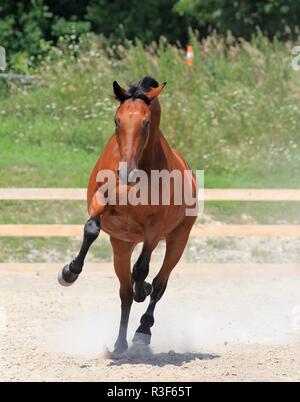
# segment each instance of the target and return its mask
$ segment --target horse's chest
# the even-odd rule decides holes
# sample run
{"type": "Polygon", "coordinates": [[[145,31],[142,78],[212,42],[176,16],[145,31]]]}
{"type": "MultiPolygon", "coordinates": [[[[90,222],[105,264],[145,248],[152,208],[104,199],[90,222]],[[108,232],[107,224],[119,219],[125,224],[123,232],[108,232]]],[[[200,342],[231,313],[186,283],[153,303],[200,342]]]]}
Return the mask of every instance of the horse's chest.
{"type": "Polygon", "coordinates": [[[114,237],[124,241],[135,242],[140,242],[144,240],[144,232],[143,217],[137,214],[130,210],[130,208],[125,209],[115,208],[111,208],[104,213],[101,219],[101,227],[103,231],[114,237]]]}

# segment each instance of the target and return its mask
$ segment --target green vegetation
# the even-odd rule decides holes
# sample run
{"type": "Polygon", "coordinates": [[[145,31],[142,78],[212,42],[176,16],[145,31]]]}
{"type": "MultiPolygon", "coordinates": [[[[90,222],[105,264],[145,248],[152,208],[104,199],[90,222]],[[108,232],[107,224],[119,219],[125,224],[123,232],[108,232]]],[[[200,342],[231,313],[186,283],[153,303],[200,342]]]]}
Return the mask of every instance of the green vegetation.
{"type": "MultiPolygon", "coordinates": [[[[211,202],[206,204],[205,211],[205,215],[209,215],[210,219],[222,221],[227,224],[284,224],[288,223],[293,224],[300,224],[300,202],[295,202],[291,203],[277,202],[272,203],[268,202],[211,202]]],[[[204,221],[208,219],[204,216],[203,218],[204,221]]]]}
{"type": "Polygon", "coordinates": [[[297,37],[299,23],[300,7],[299,2],[294,0],[179,0],[149,0],[145,1],[131,0],[120,0],[116,1],[106,0],[17,0],[11,1],[7,0],[0,3],[0,45],[6,48],[10,65],[15,69],[22,71],[37,64],[49,50],[51,46],[56,45],[60,38],[70,34],[76,41],[83,33],[92,32],[105,36],[113,44],[124,42],[124,38],[134,41],[136,38],[148,44],[164,36],[172,43],[187,44],[189,26],[200,33],[203,38],[214,30],[223,35],[230,31],[236,36],[249,40],[258,30],[271,39],[275,37],[282,39],[288,39],[297,37]]]}
{"type": "Polygon", "coordinates": [[[157,45],[128,44],[112,49],[109,58],[104,43],[89,35],[78,44],[63,41],[58,48],[54,48],[37,72],[40,78],[40,84],[26,87],[14,84],[1,90],[0,165],[7,173],[0,178],[0,186],[22,185],[62,186],[85,186],[91,168],[113,131],[113,114],[118,104],[111,97],[111,83],[116,78],[122,85],[149,74],[161,81],[168,80],[168,85],[161,99],[163,111],[162,118],[162,128],[170,143],[185,155],[194,169],[205,169],[209,186],[220,186],[224,180],[227,186],[282,186],[297,186],[299,167],[300,85],[299,76],[290,66],[290,44],[271,43],[259,34],[252,42],[238,42],[230,36],[225,39],[213,35],[200,43],[192,36],[196,58],[192,68],[186,67],[183,50],[162,41],[157,45]]]}
{"type": "Polygon", "coordinates": [[[204,28],[208,26],[217,29],[219,33],[224,34],[230,30],[236,37],[250,38],[257,28],[267,36],[271,37],[288,38],[293,32],[294,34],[298,31],[300,10],[300,5],[298,1],[290,0],[256,0],[252,1],[242,0],[179,0],[175,6],[175,10],[196,19],[200,27],[204,28]]]}
{"type": "Polygon", "coordinates": [[[116,1],[106,0],[62,0],[58,1],[48,0],[17,0],[1,2],[0,7],[0,45],[6,48],[10,66],[21,71],[36,65],[53,46],[57,44],[61,37],[70,36],[76,41],[84,33],[93,32],[106,37],[112,43],[121,43],[125,37],[130,40],[139,39],[148,44],[153,40],[157,41],[162,35],[174,43],[178,41],[185,43],[188,38],[188,27],[192,22],[192,18],[181,13],[177,13],[174,9],[177,0],[149,0],[145,2],[134,0],[120,0],[116,1]]]}
{"type": "MultiPolygon", "coordinates": [[[[72,260],[77,253],[81,245],[81,240],[77,240],[68,238],[0,238],[0,263],[7,262],[14,262],[18,261],[34,263],[48,262],[57,263],[59,265],[66,263],[72,260]]],[[[111,261],[111,246],[109,240],[105,238],[96,242],[92,247],[87,260],[91,262],[96,261],[111,261]]]]}

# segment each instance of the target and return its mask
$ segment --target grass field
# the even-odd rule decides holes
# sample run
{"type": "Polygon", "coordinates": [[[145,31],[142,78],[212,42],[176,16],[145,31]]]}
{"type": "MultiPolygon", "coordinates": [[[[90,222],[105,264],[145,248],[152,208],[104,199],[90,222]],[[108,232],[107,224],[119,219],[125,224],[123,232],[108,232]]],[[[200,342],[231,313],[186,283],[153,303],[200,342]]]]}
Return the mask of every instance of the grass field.
{"type": "Polygon", "coordinates": [[[56,48],[34,73],[40,78],[40,83],[32,86],[22,86],[15,84],[1,87],[0,96],[0,146],[0,166],[7,174],[0,181],[1,186],[21,185],[25,181],[27,185],[85,185],[91,167],[113,131],[113,114],[118,104],[112,99],[112,83],[116,78],[123,86],[148,74],[152,75],[160,81],[169,81],[162,98],[162,128],[170,143],[185,155],[194,169],[205,169],[208,186],[264,186],[295,185],[295,172],[299,173],[300,75],[291,68],[291,51],[293,44],[270,43],[259,35],[250,43],[244,41],[238,42],[230,37],[223,39],[213,35],[201,43],[192,37],[196,59],[192,68],[188,68],[184,59],[184,51],[163,41],[145,48],[139,43],[111,49],[94,38],[86,38],[76,45],[66,42],[61,43],[60,48],[56,48]],[[271,178],[276,174],[276,180],[271,178]]]}

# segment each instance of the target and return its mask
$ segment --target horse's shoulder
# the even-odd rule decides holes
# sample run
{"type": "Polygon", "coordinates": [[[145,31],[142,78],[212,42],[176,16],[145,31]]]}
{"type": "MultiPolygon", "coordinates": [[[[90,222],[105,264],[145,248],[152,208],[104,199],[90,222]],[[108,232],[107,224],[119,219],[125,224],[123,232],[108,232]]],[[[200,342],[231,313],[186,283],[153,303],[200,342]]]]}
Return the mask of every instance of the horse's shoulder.
{"type": "Polygon", "coordinates": [[[109,140],[98,160],[98,169],[112,169],[115,167],[113,166],[118,166],[120,157],[119,150],[115,135],[113,135],[109,140]]]}

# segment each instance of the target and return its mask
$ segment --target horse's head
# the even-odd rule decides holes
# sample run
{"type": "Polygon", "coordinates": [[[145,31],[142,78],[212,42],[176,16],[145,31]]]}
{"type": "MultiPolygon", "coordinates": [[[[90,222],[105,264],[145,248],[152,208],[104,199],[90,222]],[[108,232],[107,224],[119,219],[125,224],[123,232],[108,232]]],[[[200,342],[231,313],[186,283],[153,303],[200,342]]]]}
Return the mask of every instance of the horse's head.
{"type": "Polygon", "coordinates": [[[146,77],[136,85],[131,86],[127,91],[121,87],[115,80],[113,86],[115,97],[122,103],[117,110],[115,116],[116,131],[115,132],[122,162],[126,162],[128,167],[123,170],[121,168],[119,172],[120,178],[123,182],[129,182],[133,181],[135,172],[138,168],[141,157],[148,143],[151,129],[153,109],[159,107],[159,103],[154,101],[162,91],[166,83],[159,85],[155,80],[150,77],[146,77]]]}

